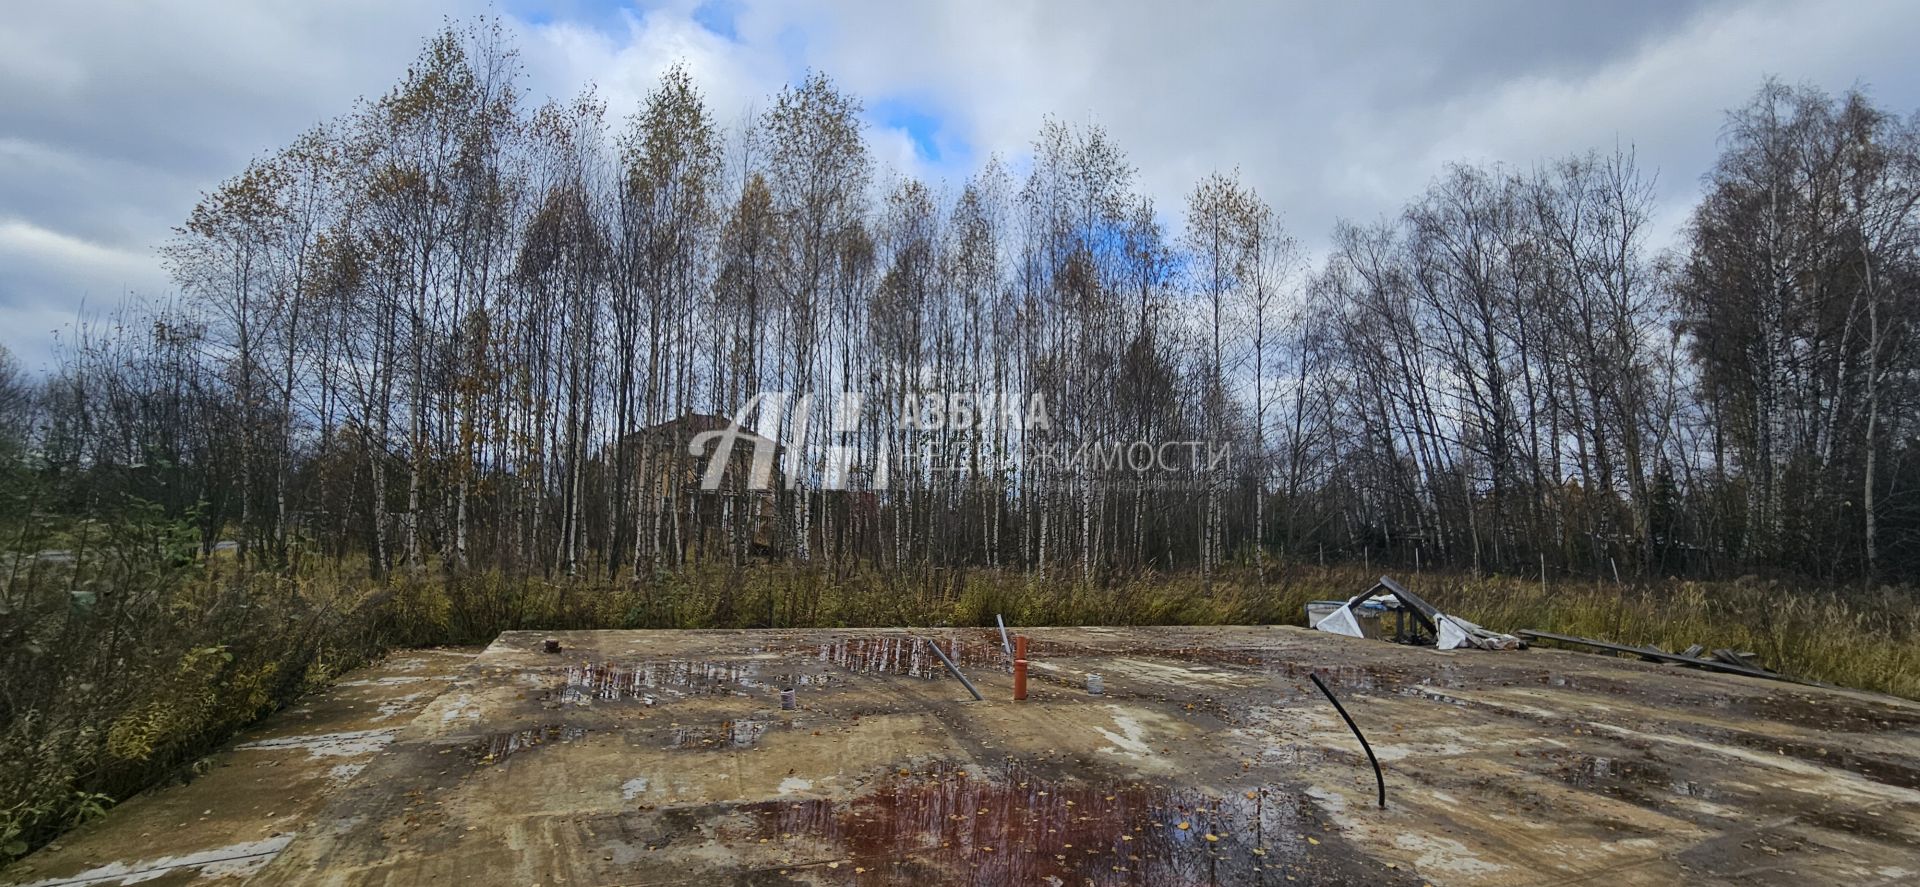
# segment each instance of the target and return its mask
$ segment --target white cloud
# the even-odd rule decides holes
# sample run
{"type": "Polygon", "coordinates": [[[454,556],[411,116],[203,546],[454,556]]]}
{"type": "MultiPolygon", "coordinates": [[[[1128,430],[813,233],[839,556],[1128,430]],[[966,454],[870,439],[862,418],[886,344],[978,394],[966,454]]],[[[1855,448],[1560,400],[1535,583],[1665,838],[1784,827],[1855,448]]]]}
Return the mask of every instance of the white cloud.
{"type": "Polygon", "coordinates": [[[1909,51],[1912,34],[1920,33],[1920,5],[1818,2],[1799,4],[1762,4],[1697,16],[1683,29],[1578,78],[1521,77],[1482,95],[1460,97],[1441,106],[1423,125],[1442,135],[1408,171],[1439,168],[1448,161],[1489,159],[1522,165],[1590,147],[1606,150],[1616,144],[1637,149],[1642,164],[1660,172],[1656,230],[1669,237],[1680,229],[1698,192],[1698,178],[1713,164],[1723,112],[1745,102],[1766,77],[1776,75],[1838,91],[1873,73],[1896,73],[1880,98],[1903,112],[1913,109],[1920,78],[1890,65],[1909,51]]]}
{"type": "MultiPolygon", "coordinates": [[[[534,99],[567,98],[592,80],[619,123],[675,60],[686,61],[723,125],[734,125],[807,67],[824,70],[872,105],[893,102],[938,120],[942,140],[969,148],[929,162],[902,127],[877,125],[869,135],[882,166],[952,184],[989,154],[1024,155],[1044,114],[1106,126],[1129,155],[1165,218],[1178,220],[1185,192],[1207,171],[1239,167],[1310,248],[1322,244],[1335,218],[1390,214],[1453,159],[1498,160],[1522,166],[1585,148],[1631,143],[1661,178],[1660,230],[1676,229],[1715,150],[1723,111],[1744,102],[1767,73],[1836,90],[1863,80],[1883,104],[1903,112],[1920,105],[1920,78],[1907,44],[1920,27],[1920,7],[1888,1],[1632,0],[1606,4],[1115,4],[1092,1],[928,3],[743,0],[730,39],[696,23],[697,0],[663,0],[582,19],[559,5],[554,21],[512,23],[534,99]]],[[[255,156],[396,82],[424,38],[443,22],[489,12],[486,0],[418,4],[368,0],[296,4],[113,1],[22,6],[0,32],[0,310],[12,317],[71,316],[74,303],[166,286],[154,251],[199,196],[255,156]]],[[[6,324],[0,340],[28,356],[44,351],[45,333],[30,323],[6,324]]]]}
{"type": "Polygon", "coordinates": [[[12,262],[37,261],[64,272],[144,281],[152,277],[154,264],[145,252],[120,250],[48,230],[18,219],[0,219],[0,258],[12,262]]]}

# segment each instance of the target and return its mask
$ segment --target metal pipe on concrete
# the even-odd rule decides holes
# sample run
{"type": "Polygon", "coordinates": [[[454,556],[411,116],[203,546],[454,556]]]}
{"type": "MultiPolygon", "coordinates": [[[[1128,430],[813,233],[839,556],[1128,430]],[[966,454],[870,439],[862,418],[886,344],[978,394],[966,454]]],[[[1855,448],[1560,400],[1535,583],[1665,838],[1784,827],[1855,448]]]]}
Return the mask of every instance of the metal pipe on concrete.
{"type": "Polygon", "coordinates": [[[930,646],[949,672],[961,682],[976,701],[983,701],[983,697],[966,676],[960,671],[952,660],[937,642],[930,642],[930,646]]]}

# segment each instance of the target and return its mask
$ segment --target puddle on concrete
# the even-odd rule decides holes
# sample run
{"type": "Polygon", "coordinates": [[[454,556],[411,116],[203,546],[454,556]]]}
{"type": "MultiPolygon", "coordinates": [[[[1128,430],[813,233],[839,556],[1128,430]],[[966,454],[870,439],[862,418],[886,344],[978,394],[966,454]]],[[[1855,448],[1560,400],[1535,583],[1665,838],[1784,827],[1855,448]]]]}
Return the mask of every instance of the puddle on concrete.
{"type": "Polygon", "coordinates": [[[560,724],[542,724],[531,728],[494,734],[471,744],[469,751],[479,765],[496,764],[518,753],[550,744],[571,742],[584,737],[588,731],[582,727],[560,724]]]}
{"type": "Polygon", "coordinates": [[[1763,733],[1707,728],[1692,724],[1676,724],[1680,732],[1710,739],[1723,744],[1739,746],[1757,751],[1774,753],[1809,763],[1851,772],[1874,782],[1906,789],[1920,789],[1920,767],[1880,754],[1864,753],[1847,746],[1843,741],[1828,743],[1794,740],[1763,733]]]}
{"type": "Polygon", "coordinates": [[[399,715],[412,713],[423,705],[415,702],[429,695],[425,693],[411,693],[382,702],[378,706],[376,715],[370,719],[376,722],[388,720],[399,715]]]}
{"type": "Polygon", "coordinates": [[[397,728],[387,728],[287,737],[278,737],[247,742],[234,746],[235,750],[278,749],[306,749],[311,757],[348,757],[370,754],[384,748],[393,741],[399,732],[397,728]]]}
{"type": "MultiPolygon", "coordinates": [[[[625,665],[587,662],[569,666],[561,670],[561,682],[541,695],[541,700],[583,707],[602,702],[634,702],[653,706],[665,699],[713,696],[752,696],[787,688],[821,688],[844,684],[845,676],[807,672],[796,664],[783,667],[778,662],[727,660],[664,660],[625,665]]],[[[530,672],[527,678],[537,684],[549,679],[541,672],[530,672]]],[[[805,652],[817,653],[813,647],[805,652]]]]}
{"type": "Polygon", "coordinates": [[[1439,663],[1429,669],[1419,670],[1380,665],[1334,665],[1284,661],[1268,663],[1265,670],[1271,674],[1306,682],[1311,674],[1317,674],[1335,691],[1407,693],[1421,687],[1434,687],[1457,689],[1467,687],[1470,682],[1462,676],[1459,667],[1450,663],[1439,663]]]}
{"type": "MultiPolygon", "coordinates": [[[[946,677],[944,666],[931,648],[932,641],[916,637],[843,638],[811,647],[815,659],[856,674],[906,676],[927,679],[946,677]]],[[[963,669],[1001,666],[1005,660],[1004,652],[997,642],[990,645],[978,640],[955,639],[941,639],[942,649],[963,669]]]]}
{"type": "Polygon", "coordinates": [[[758,665],[750,662],[667,660],[626,666],[597,663],[585,663],[569,666],[562,672],[563,684],[547,693],[546,699],[572,705],[584,705],[596,702],[637,701],[651,706],[663,696],[747,695],[742,691],[763,688],[758,665]]]}
{"type": "Polygon", "coordinates": [[[430,678],[416,675],[404,675],[400,676],[389,676],[372,679],[364,679],[344,680],[336,682],[333,686],[340,687],[394,686],[425,681],[430,678]]]}
{"type": "Polygon", "coordinates": [[[1799,816],[1801,822],[1814,827],[1846,833],[1882,843],[1911,847],[1920,847],[1920,835],[1910,834],[1882,822],[1874,815],[1853,811],[1819,811],[1799,816]]]}
{"type": "Polygon", "coordinates": [[[1697,798],[1703,800],[1713,800],[1721,795],[1720,791],[1693,780],[1677,779],[1668,782],[1668,790],[1678,796],[1697,798]]]}
{"type": "Polygon", "coordinates": [[[1425,686],[1402,687],[1396,692],[1402,696],[1422,698],[1441,703],[1458,706],[1467,706],[1467,701],[1459,698],[1437,689],[1425,686]]]}
{"type": "Polygon", "coordinates": [[[134,862],[115,862],[69,876],[36,881],[21,887],[72,887],[78,885],[130,884],[159,880],[170,875],[176,876],[168,883],[180,883],[196,879],[245,878],[261,870],[292,841],[294,834],[282,833],[260,840],[240,843],[222,847],[134,862]]]}
{"type": "Polygon", "coordinates": [[[1874,703],[1829,697],[1818,699],[1792,692],[1776,692],[1744,701],[1737,707],[1759,719],[1834,732],[1857,733],[1920,729],[1920,712],[1884,703],[1874,703]]]}
{"type": "Polygon", "coordinates": [[[1595,755],[1572,751],[1552,750],[1543,755],[1551,764],[1550,775],[1569,785],[1619,798],[1643,806],[1668,809],[1668,796],[1673,796],[1712,800],[1720,795],[1718,790],[1675,773],[1668,767],[1658,762],[1642,758],[1595,755]]]}
{"type": "Polygon", "coordinates": [[[757,743],[764,734],[777,725],[771,721],[743,719],[723,721],[720,725],[675,725],[668,730],[670,747],[680,749],[737,749],[750,747],[757,743]]]}
{"type": "Polygon", "coordinates": [[[1574,673],[1550,670],[1534,675],[1534,681],[1540,685],[1558,690],[1574,690],[1597,694],[1616,696],[1646,695],[1646,687],[1615,679],[1584,673],[1574,673]]]}
{"type": "Polygon", "coordinates": [[[335,785],[347,785],[367,766],[365,761],[335,765],[328,770],[328,780],[335,785]]]}
{"type": "Polygon", "coordinates": [[[1569,784],[1584,787],[1603,787],[1622,782],[1644,785],[1661,785],[1668,782],[1668,772],[1665,767],[1649,761],[1568,752],[1552,751],[1545,755],[1556,763],[1556,776],[1569,784]]]}
{"type": "Polygon", "coordinates": [[[921,771],[899,771],[883,779],[874,790],[849,802],[813,800],[751,804],[741,808],[758,823],[749,839],[827,843],[842,849],[858,867],[884,878],[905,860],[979,883],[1221,884],[1286,883],[1289,875],[1303,883],[1420,883],[1412,872],[1388,869],[1364,857],[1320,822],[1311,800],[1300,790],[1271,784],[1251,785],[1224,796],[1139,782],[1088,784],[1045,778],[1016,763],[988,774],[941,762],[921,771]]]}

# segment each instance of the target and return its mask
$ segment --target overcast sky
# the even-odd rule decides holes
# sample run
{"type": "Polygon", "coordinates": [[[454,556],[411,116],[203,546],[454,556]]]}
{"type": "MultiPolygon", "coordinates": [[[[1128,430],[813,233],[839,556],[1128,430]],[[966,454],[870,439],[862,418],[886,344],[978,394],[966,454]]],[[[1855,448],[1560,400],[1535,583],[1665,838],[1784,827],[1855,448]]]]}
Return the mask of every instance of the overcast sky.
{"type": "Polygon", "coordinates": [[[1453,160],[1527,165],[1569,152],[1629,145],[1659,178],[1659,232],[1673,235],[1716,152],[1724,111],[1745,101],[1768,74],[1838,92],[1858,83],[1883,106],[1905,114],[1920,106],[1920,65],[1913,61],[1920,3],[1819,0],[1301,3],[1235,2],[863,2],[512,0],[262,2],[202,0],[13,3],[0,17],[0,340],[34,369],[48,361],[55,331],[135,296],[166,297],[170,285],[154,251],[204,191],[306,128],[390,87],[441,21],[498,13],[516,34],[533,97],[569,96],[591,81],[623,116],[675,59],[686,60],[722,122],[735,122],[808,67],[826,71],[867,103],[870,144],[885,167],[954,184],[994,152],[1019,162],[1045,114],[1105,126],[1126,150],[1165,219],[1178,222],[1183,195],[1209,170],[1238,168],[1315,253],[1338,217],[1368,219],[1394,212],[1453,160]]]}

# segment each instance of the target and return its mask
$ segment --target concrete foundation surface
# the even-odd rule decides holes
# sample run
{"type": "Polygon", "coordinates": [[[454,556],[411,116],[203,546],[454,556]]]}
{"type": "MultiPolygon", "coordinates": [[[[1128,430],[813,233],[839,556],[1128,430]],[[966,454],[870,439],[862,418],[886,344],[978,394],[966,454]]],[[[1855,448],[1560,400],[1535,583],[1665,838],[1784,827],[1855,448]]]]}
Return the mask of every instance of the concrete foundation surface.
{"type": "Polygon", "coordinates": [[[1017,703],[998,632],[972,629],[505,633],[484,651],[402,652],[260,725],[192,780],[146,793],[0,874],[0,882],[33,885],[236,882],[307,885],[1023,884],[1844,885],[1920,884],[1920,703],[1556,650],[1438,652],[1285,627],[1031,629],[1031,698],[1017,703]],[[1385,776],[1387,805],[1378,808],[1374,773],[1353,734],[1307,676],[1319,673],[1370,740],[1385,776]],[[986,698],[976,702],[931,652],[944,647],[986,698]]]}

